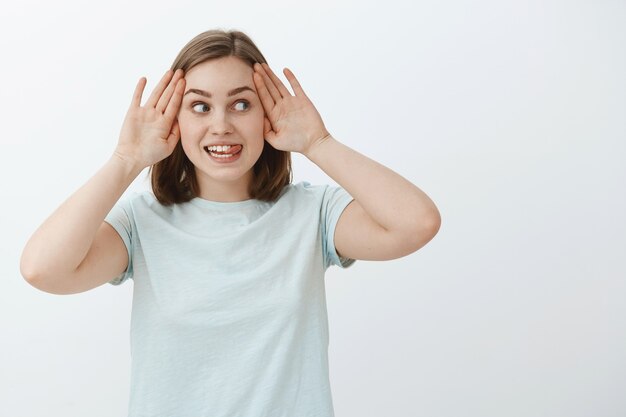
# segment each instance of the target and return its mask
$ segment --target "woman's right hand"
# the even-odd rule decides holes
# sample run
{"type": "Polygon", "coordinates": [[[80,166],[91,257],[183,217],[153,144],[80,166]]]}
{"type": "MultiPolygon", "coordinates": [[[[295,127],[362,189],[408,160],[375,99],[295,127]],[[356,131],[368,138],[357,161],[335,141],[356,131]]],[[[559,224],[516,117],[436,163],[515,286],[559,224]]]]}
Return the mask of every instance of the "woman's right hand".
{"type": "Polygon", "coordinates": [[[178,123],[177,116],[182,100],[185,83],[183,76],[183,70],[179,69],[174,72],[170,69],[165,74],[145,104],[141,107],[141,100],[144,88],[147,81],[145,77],[141,77],[136,87],[132,101],[125,118],[122,126],[118,143],[114,154],[129,163],[142,169],[157,163],[171,154],[180,138],[180,129],[178,123]]]}

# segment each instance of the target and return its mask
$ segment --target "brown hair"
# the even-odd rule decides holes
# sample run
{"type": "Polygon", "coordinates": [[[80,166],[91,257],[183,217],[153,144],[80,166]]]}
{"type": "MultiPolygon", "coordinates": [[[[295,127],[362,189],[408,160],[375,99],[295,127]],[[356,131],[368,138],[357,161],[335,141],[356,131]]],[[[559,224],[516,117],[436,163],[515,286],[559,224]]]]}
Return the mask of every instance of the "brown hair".
{"type": "MultiPolygon", "coordinates": [[[[267,62],[261,52],[249,37],[241,31],[234,30],[228,31],[214,29],[203,32],[195,37],[184,46],[175,59],[171,67],[173,71],[182,68],[185,73],[195,66],[208,60],[231,56],[237,57],[251,66],[256,62],[263,63],[267,62]]],[[[185,155],[180,139],[171,155],[151,166],[149,170],[153,192],[160,203],[164,205],[186,202],[198,196],[199,190],[193,163],[185,155]]],[[[252,198],[267,201],[275,201],[284,187],[292,182],[291,152],[276,150],[265,140],[261,155],[253,167],[253,178],[249,185],[248,191],[252,198]]]]}

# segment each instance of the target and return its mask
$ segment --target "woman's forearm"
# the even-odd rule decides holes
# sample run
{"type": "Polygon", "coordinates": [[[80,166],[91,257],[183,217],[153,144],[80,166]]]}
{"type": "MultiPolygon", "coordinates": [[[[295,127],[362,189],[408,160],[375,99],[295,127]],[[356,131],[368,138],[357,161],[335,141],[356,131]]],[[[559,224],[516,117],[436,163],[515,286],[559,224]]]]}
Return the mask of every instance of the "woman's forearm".
{"type": "Polygon", "coordinates": [[[427,228],[439,227],[440,219],[439,211],[431,199],[416,186],[395,172],[381,164],[361,154],[336,140],[331,135],[311,146],[304,155],[319,167],[350,194],[377,223],[390,232],[402,235],[427,228]]]}
{"type": "Polygon", "coordinates": [[[75,271],[88,252],[98,229],[107,215],[126,189],[139,174],[143,168],[121,158],[115,152],[111,157],[89,180],[54,211],[33,234],[23,250],[20,262],[20,268],[23,276],[27,279],[34,279],[34,277],[64,274],[75,271]]]}

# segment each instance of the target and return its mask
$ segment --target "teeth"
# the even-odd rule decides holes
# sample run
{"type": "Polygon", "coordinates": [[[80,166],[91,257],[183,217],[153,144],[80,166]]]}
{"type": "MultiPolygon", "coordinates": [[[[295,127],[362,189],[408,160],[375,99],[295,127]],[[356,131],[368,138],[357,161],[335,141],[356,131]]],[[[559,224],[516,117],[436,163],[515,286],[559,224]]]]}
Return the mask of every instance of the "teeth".
{"type": "Polygon", "coordinates": [[[224,145],[222,146],[209,146],[208,149],[212,151],[223,152],[224,152],[230,149],[231,147],[231,145],[224,145]]]}
{"type": "Polygon", "coordinates": [[[209,153],[214,157],[221,158],[228,158],[233,156],[233,154],[216,154],[212,152],[209,153]]]}

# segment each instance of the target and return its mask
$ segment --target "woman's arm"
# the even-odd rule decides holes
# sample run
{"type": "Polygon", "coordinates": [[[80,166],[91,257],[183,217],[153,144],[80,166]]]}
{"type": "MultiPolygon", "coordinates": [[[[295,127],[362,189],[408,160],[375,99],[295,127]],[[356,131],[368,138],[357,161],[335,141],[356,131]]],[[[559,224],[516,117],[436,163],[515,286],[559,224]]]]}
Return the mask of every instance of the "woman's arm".
{"type": "Polygon", "coordinates": [[[20,269],[23,276],[30,282],[61,279],[71,275],[83,260],[91,246],[97,231],[106,216],[124,192],[141,171],[141,168],[128,163],[114,154],[97,173],[55,210],[34,233],[25,246],[20,261],[20,269]]]}
{"type": "Polygon", "coordinates": [[[411,253],[423,246],[435,236],[439,229],[441,221],[439,211],[431,199],[415,185],[390,169],[345,145],[329,135],[313,144],[303,154],[346,190],[355,199],[344,210],[335,229],[334,243],[340,256],[356,259],[381,260],[394,259],[411,253]]]}
{"type": "Polygon", "coordinates": [[[293,73],[285,67],[284,72],[294,91],[293,96],[266,63],[254,65],[253,79],[266,114],[264,133],[266,139],[275,149],[300,152],[317,165],[349,193],[355,199],[343,211],[335,229],[335,247],[340,255],[354,259],[377,260],[393,259],[412,253],[428,242],[437,233],[440,226],[440,214],[432,200],[417,187],[393,171],[337,141],[328,133],[320,116],[293,73]]]}
{"type": "Polygon", "coordinates": [[[127,255],[120,237],[116,235],[112,227],[103,225],[103,220],[127,188],[143,169],[169,156],[181,137],[176,117],[181,102],[185,84],[182,70],[175,72],[168,70],[144,106],[141,106],[141,97],[147,80],[142,76],[135,89],[129,110],[122,126],[118,144],[112,156],[98,172],[54,211],[34,233],[24,248],[20,262],[20,270],[25,279],[38,288],[58,294],[87,289],[90,284],[103,283],[115,277],[127,255]],[[87,278],[89,282],[75,282],[87,278]]]}

